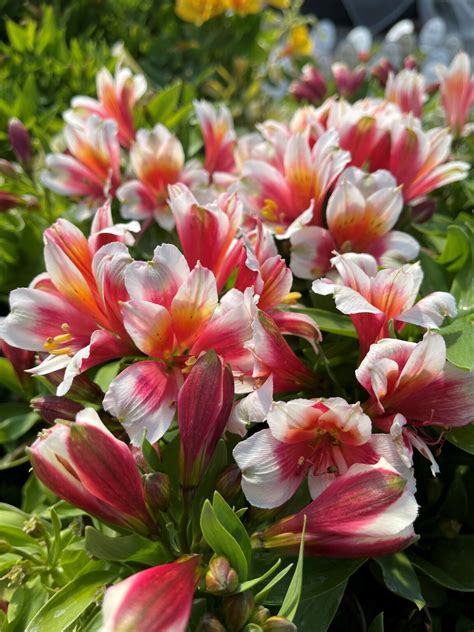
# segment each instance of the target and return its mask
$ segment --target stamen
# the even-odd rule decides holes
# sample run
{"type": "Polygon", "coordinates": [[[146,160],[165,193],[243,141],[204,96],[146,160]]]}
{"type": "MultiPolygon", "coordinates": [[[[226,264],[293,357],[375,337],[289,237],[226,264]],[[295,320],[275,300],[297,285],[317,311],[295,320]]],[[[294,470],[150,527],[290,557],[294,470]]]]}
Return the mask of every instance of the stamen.
{"type": "Polygon", "coordinates": [[[282,304],[286,304],[291,305],[296,303],[301,297],[301,293],[297,292],[290,292],[281,300],[282,304]]]}

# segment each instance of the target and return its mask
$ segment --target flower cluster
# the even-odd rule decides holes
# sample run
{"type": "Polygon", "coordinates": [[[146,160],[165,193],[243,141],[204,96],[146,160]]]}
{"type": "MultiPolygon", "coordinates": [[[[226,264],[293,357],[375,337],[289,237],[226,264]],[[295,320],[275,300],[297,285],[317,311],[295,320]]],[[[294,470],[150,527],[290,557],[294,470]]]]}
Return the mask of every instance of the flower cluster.
{"type": "MultiPolygon", "coordinates": [[[[247,537],[250,548],[296,553],[302,543],[306,555],[361,557],[384,555],[403,549],[415,539],[414,522],[418,511],[413,463],[414,447],[438,469],[429,445],[440,442],[445,431],[471,422],[474,399],[472,374],[448,362],[444,338],[435,330],[458,313],[453,295],[443,291],[420,294],[424,271],[416,259],[421,248],[406,224],[398,231],[404,207],[421,203],[432,191],[467,176],[469,164],[452,158],[450,129],[422,126],[424,85],[413,69],[388,78],[385,99],[366,98],[351,104],[340,98],[298,108],[288,121],[263,121],[252,134],[237,135],[229,109],[200,101],[193,106],[204,144],[203,159],[187,156],[180,139],[160,123],[151,129],[136,129],[134,111],[147,86],[144,78],[119,67],[114,78],[104,69],[97,78],[97,99],[77,96],[65,116],[66,152],[48,155],[41,182],[57,193],[83,201],[96,209],[88,238],[70,221],[61,218],[44,232],[45,272],[10,295],[10,311],[0,328],[4,348],[34,352],[37,362],[27,371],[57,385],[56,396],[35,400],[34,406],[49,424],[29,449],[34,474],[55,495],[110,526],[163,544],[164,562],[134,574],[107,589],[103,603],[103,630],[186,630],[196,590],[222,596],[221,620],[262,625],[264,630],[292,629],[285,617],[262,615],[245,585],[248,552],[234,553],[247,537]],[[304,302],[317,302],[321,295],[334,298],[332,314],[342,318],[358,341],[350,390],[345,392],[325,374],[324,335],[304,302]],[[221,444],[230,460],[219,469],[221,485],[234,499],[241,491],[257,517],[246,523],[254,532],[250,540],[243,523],[217,493],[212,506],[201,490],[221,444]],[[112,360],[117,370],[97,399],[76,396],[81,383],[112,360]],[[155,221],[168,236],[145,261],[140,258],[140,240],[155,221]],[[127,223],[114,223],[112,210],[120,212],[127,223]],[[259,522],[258,510],[269,510],[259,522]]],[[[472,96],[472,81],[462,53],[449,69],[440,70],[442,102],[450,128],[460,135],[472,96]]],[[[177,7],[184,20],[203,21],[221,11],[221,3],[180,2],[177,7]]],[[[349,95],[361,81],[339,65],[332,72],[349,95]]],[[[235,12],[258,11],[262,3],[231,3],[235,12]]]]}

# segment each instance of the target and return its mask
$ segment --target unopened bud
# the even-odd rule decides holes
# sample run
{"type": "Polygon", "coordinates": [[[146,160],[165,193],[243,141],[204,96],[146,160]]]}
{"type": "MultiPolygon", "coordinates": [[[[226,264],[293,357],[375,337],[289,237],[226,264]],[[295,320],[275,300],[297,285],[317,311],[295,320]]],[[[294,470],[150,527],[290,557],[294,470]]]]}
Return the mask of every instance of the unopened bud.
{"type": "MultiPolygon", "coordinates": [[[[72,385],[68,392],[69,398],[77,399],[91,403],[101,404],[103,399],[103,393],[99,386],[94,382],[84,373],[82,373],[74,378],[72,385]]],[[[64,371],[54,371],[44,376],[52,385],[57,386],[62,383],[64,376],[64,371]]]]}
{"type": "Polygon", "coordinates": [[[423,200],[412,206],[412,209],[411,213],[413,221],[417,223],[423,223],[427,221],[431,218],[435,211],[437,205],[435,199],[428,198],[423,200]]]}
{"type": "Polygon", "coordinates": [[[33,537],[40,537],[44,532],[44,528],[38,518],[34,516],[32,516],[26,520],[23,525],[22,530],[29,535],[33,537]]]}
{"type": "Polygon", "coordinates": [[[254,599],[253,594],[249,591],[244,592],[226,597],[223,600],[222,608],[227,628],[232,632],[236,632],[242,628],[249,619],[254,609],[254,599]]]}
{"type": "Polygon", "coordinates": [[[0,174],[11,179],[18,179],[18,173],[19,167],[15,168],[15,165],[9,161],[5,159],[0,159],[0,174]]]}
{"type": "Polygon", "coordinates": [[[9,543],[9,542],[3,539],[0,539],[0,555],[2,555],[11,551],[12,547],[9,543]]]}
{"type": "Polygon", "coordinates": [[[23,201],[20,196],[10,192],[1,190],[0,193],[0,212],[9,210],[19,206],[23,206],[23,201]]]}
{"type": "Polygon", "coordinates": [[[83,409],[82,405],[67,398],[53,395],[46,395],[33,398],[30,403],[31,408],[44,420],[48,423],[53,424],[59,419],[70,421],[74,421],[78,412],[83,409]]]}
{"type": "Polygon", "coordinates": [[[196,632],[226,632],[226,628],[222,624],[214,615],[210,613],[206,613],[200,620],[196,628],[196,632]]]}
{"type": "Polygon", "coordinates": [[[231,501],[241,490],[241,472],[239,468],[236,464],[231,464],[222,471],[217,480],[216,485],[216,489],[226,501],[231,501]]]}
{"type": "Polygon", "coordinates": [[[170,496],[171,486],[170,480],[167,474],[158,472],[145,475],[144,480],[144,489],[146,502],[152,513],[156,513],[160,511],[164,511],[168,508],[170,496]]]}
{"type": "Polygon", "coordinates": [[[258,606],[254,611],[251,618],[251,622],[260,625],[260,626],[270,617],[271,613],[269,609],[262,606],[258,606]]]}
{"type": "Polygon", "coordinates": [[[22,163],[27,164],[31,161],[32,153],[31,143],[28,131],[22,122],[16,118],[11,118],[8,125],[8,136],[11,147],[17,158],[22,163]]]}
{"type": "Polygon", "coordinates": [[[210,593],[219,594],[233,593],[237,588],[239,584],[239,579],[237,573],[230,565],[229,561],[223,556],[214,556],[209,563],[209,569],[206,574],[205,579],[206,591],[210,593]]]}
{"type": "Polygon", "coordinates": [[[264,632],[296,632],[298,627],[286,618],[277,616],[272,616],[266,620],[262,627],[263,627],[264,632]]]}

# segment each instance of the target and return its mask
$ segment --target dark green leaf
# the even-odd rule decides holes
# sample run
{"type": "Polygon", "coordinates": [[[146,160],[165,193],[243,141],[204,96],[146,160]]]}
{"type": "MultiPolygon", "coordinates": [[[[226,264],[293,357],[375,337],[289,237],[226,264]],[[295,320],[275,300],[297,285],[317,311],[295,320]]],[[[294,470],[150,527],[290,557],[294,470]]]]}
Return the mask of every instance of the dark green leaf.
{"type": "Polygon", "coordinates": [[[99,559],[113,561],[128,561],[141,562],[148,565],[158,565],[169,561],[169,556],[163,548],[159,541],[152,541],[137,535],[129,535],[117,537],[110,537],[98,531],[89,525],[85,531],[85,548],[90,554],[99,559]]]}
{"type": "Polygon", "coordinates": [[[474,319],[472,315],[462,318],[458,318],[451,324],[438,330],[445,340],[447,349],[447,359],[453,364],[459,367],[471,370],[474,369],[474,319]]]}
{"type": "Polygon", "coordinates": [[[357,334],[353,325],[349,317],[345,315],[335,312],[331,312],[317,308],[303,308],[296,311],[304,313],[313,318],[313,319],[322,331],[350,337],[357,338],[357,334]]]}
{"type": "Polygon", "coordinates": [[[474,424],[469,424],[469,425],[451,430],[447,435],[448,441],[455,445],[459,448],[470,454],[474,455],[474,424]]]}
{"type": "Polygon", "coordinates": [[[400,552],[389,556],[380,557],[373,560],[378,564],[382,571],[384,582],[388,589],[403,598],[413,601],[420,610],[426,605],[421,592],[419,581],[410,561],[403,552],[400,552]]]}
{"type": "Polygon", "coordinates": [[[26,628],[26,632],[62,632],[77,619],[96,598],[99,590],[116,578],[116,571],[92,571],[80,576],[69,583],[55,594],[49,600],[37,613],[26,628]]]}
{"type": "Polygon", "coordinates": [[[299,632],[326,632],[329,628],[333,620],[345,591],[347,581],[345,581],[330,590],[312,598],[301,601],[294,622],[299,632]]]}
{"type": "Polygon", "coordinates": [[[245,555],[237,541],[225,528],[219,521],[209,500],[206,500],[202,508],[200,522],[201,528],[204,538],[210,547],[214,550],[216,554],[226,556],[232,567],[236,570],[241,581],[245,581],[248,577],[248,565],[245,555]]]}
{"type": "Polygon", "coordinates": [[[374,618],[370,625],[368,629],[368,632],[384,632],[384,614],[385,613],[381,612],[374,618]]]}
{"type": "Polygon", "coordinates": [[[303,582],[304,552],[304,538],[306,527],[306,517],[305,515],[302,531],[298,559],[296,567],[285,597],[278,613],[278,615],[286,618],[292,621],[295,617],[301,598],[303,582]]]}

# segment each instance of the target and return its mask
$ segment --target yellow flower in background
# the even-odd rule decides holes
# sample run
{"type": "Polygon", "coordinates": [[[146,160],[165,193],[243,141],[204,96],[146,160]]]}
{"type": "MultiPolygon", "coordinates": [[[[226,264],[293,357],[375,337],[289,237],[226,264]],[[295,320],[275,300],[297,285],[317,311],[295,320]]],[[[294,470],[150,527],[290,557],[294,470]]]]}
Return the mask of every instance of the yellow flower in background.
{"type": "Polygon", "coordinates": [[[228,7],[234,12],[241,16],[258,13],[259,11],[263,9],[263,4],[262,0],[229,0],[228,7]]]}
{"type": "Polygon", "coordinates": [[[175,9],[176,13],[181,19],[199,26],[208,20],[222,14],[228,7],[228,0],[176,0],[176,5],[175,9]]]}
{"type": "Polygon", "coordinates": [[[285,49],[285,53],[288,55],[310,55],[313,48],[313,43],[311,39],[309,30],[307,26],[303,24],[299,24],[291,29],[285,49]]]}
{"type": "Polygon", "coordinates": [[[286,9],[290,7],[291,1],[292,0],[267,0],[266,4],[274,8],[282,9],[286,9]]]}

